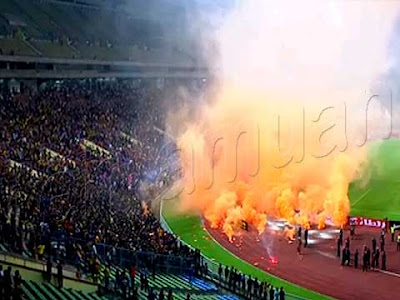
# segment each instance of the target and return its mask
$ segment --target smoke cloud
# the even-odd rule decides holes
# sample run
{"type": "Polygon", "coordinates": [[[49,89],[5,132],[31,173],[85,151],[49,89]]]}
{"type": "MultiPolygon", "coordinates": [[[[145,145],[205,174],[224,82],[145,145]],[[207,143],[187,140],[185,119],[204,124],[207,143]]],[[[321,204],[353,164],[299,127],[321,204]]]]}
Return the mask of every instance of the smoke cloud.
{"type": "Polygon", "coordinates": [[[182,209],[200,211],[213,227],[220,227],[231,239],[244,219],[262,233],[270,216],[287,219],[290,223],[306,226],[317,225],[322,229],[328,221],[338,226],[345,224],[350,208],[347,192],[349,183],[360,176],[366,156],[366,146],[371,139],[384,138],[390,135],[391,121],[389,89],[376,81],[391,68],[388,56],[388,48],[400,4],[394,1],[278,1],[242,0],[229,12],[216,32],[212,42],[218,47],[216,53],[209,53],[210,69],[217,70],[212,85],[211,101],[206,101],[189,120],[180,123],[185,129],[177,139],[184,178],[180,201],[182,209]],[[386,92],[377,95],[377,90],[386,92]]]}

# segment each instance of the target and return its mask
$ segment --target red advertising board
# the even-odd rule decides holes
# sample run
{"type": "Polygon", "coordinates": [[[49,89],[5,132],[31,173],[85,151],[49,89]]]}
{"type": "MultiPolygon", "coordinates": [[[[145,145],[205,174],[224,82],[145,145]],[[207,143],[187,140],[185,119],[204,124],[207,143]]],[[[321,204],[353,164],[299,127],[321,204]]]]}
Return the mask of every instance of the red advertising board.
{"type": "Polygon", "coordinates": [[[385,228],[386,226],[386,222],[383,220],[374,219],[370,218],[356,217],[349,217],[349,224],[351,225],[360,226],[364,226],[381,228],[385,228]]]}

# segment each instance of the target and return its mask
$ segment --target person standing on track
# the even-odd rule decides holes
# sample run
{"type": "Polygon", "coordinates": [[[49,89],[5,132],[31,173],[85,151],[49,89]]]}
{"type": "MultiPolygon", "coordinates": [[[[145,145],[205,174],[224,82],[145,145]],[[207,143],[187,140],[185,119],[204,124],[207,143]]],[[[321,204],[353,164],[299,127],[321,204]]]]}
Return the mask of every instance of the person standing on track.
{"type": "Polygon", "coordinates": [[[391,236],[391,241],[394,242],[395,232],[395,226],[394,224],[391,228],[390,226],[391,236]]]}
{"type": "Polygon", "coordinates": [[[337,241],[337,257],[340,257],[340,249],[341,247],[340,242],[340,238],[338,238],[337,241]]]}
{"type": "Polygon", "coordinates": [[[397,237],[397,251],[400,251],[400,233],[397,237]]]}
{"type": "Polygon", "coordinates": [[[297,239],[300,240],[302,239],[302,235],[301,232],[302,230],[300,225],[299,228],[297,230],[297,239]]]}
{"type": "Polygon", "coordinates": [[[307,247],[308,243],[308,229],[306,226],[304,233],[304,247],[307,247]]]}
{"type": "Polygon", "coordinates": [[[375,263],[376,267],[379,268],[380,254],[379,248],[378,250],[377,248],[375,255],[376,262],[375,263]]]}
{"type": "Polygon", "coordinates": [[[298,239],[297,252],[299,256],[302,256],[301,249],[302,244],[302,240],[301,237],[299,238],[298,239]]]}
{"type": "Polygon", "coordinates": [[[345,259],[346,261],[346,265],[349,266],[350,266],[350,260],[351,256],[350,249],[346,247],[345,250],[346,255],[346,259],[345,259]]]}
{"type": "Polygon", "coordinates": [[[367,254],[367,248],[364,244],[363,257],[363,272],[367,272],[368,270],[367,254]]]}
{"type": "Polygon", "coordinates": [[[345,248],[350,249],[350,239],[348,236],[345,241],[345,248]]]}
{"type": "Polygon", "coordinates": [[[367,268],[370,269],[371,265],[371,251],[367,246],[367,268]]]}
{"type": "Polygon", "coordinates": [[[353,239],[355,234],[355,225],[351,225],[350,228],[350,233],[351,239],[353,239]]]}
{"type": "Polygon", "coordinates": [[[356,249],[354,257],[354,268],[358,268],[359,253],[358,249],[356,249]]]}
{"type": "Polygon", "coordinates": [[[376,269],[375,268],[376,260],[376,251],[373,251],[372,256],[372,270],[376,269]]]}
{"type": "Polygon", "coordinates": [[[344,266],[346,262],[346,261],[347,257],[346,259],[347,254],[346,249],[344,246],[342,249],[341,265],[342,266],[344,266]]]}
{"type": "Polygon", "coordinates": [[[372,242],[372,251],[375,251],[377,241],[376,243],[376,241],[375,237],[373,237],[372,242]]]}
{"type": "Polygon", "coordinates": [[[384,250],[382,253],[382,263],[381,268],[382,270],[386,270],[386,253],[384,250]]]}

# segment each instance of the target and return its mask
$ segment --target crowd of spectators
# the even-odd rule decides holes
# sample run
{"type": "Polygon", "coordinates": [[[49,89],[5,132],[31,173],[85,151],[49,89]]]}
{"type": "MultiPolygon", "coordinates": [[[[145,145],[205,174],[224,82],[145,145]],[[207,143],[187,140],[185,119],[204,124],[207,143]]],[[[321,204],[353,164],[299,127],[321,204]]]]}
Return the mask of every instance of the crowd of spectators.
{"type": "Polygon", "coordinates": [[[12,267],[9,266],[6,268],[4,270],[2,265],[0,265],[0,299],[9,299],[18,300],[22,299],[22,286],[23,280],[18,270],[16,270],[12,275],[12,267]]]}
{"type": "Polygon", "coordinates": [[[164,115],[160,108],[161,92],[154,88],[150,88],[130,82],[99,84],[94,88],[80,83],[72,83],[45,88],[35,93],[25,88],[20,92],[5,92],[0,97],[0,124],[2,128],[0,136],[0,243],[6,244],[12,251],[36,256],[39,260],[50,254],[56,261],[68,259],[81,267],[90,266],[93,274],[100,270],[100,255],[112,261],[113,257],[120,256],[119,248],[135,251],[147,251],[160,254],[193,255],[180,246],[173,236],[164,231],[144,200],[138,193],[138,186],[150,169],[155,173],[150,184],[160,188],[168,182],[168,172],[157,167],[157,155],[164,139],[162,128],[164,115]]]}
{"type": "Polygon", "coordinates": [[[257,278],[253,278],[242,273],[232,267],[222,266],[220,263],[218,270],[218,280],[219,284],[223,286],[236,293],[242,294],[244,296],[248,299],[258,299],[285,300],[285,292],[283,288],[275,287],[271,284],[267,282],[258,280],[257,278]]]}
{"type": "MultiPolygon", "coordinates": [[[[62,265],[69,263],[76,266],[76,276],[81,279],[84,273],[96,278],[102,272],[104,288],[135,297],[138,291],[134,284],[136,276],[140,276],[140,288],[147,292],[150,300],[155,293],[148,285],[148,277],[167,267],[165,260],[182,257],[190,260],[188,265],[190,280],[196,275],[211,278],[206,264],[202,265],[199,251],[193,251],[183,245],[172,235],[163,230],[140,191],[139,185],[146,181],[158,192],[167,185],[172,175],[168,167],[168,157],[159,154],[165,143],[163,128],[165,115],[162,108],[162,95],[160,91],[130,82],[111,83],[90,88],[78,83],[48,87],[34,93],[27,88],[19,92],[7,92],[0,95],[0,193],[0,244],[5,245],[12,251],[47,261],[48,278],[51,278],[51,267],[57,265],[59,285],[62,285],[62,265]],[[121,266],[121,257],[126,257],[125,272],[118,272],[112,281],[109,267],[114,263],[121,266]],[[133,260],[129,260],[131,253],[135,253],[133,260]]],[[[266,299],[273,294],[275,299],[284,299],[284,292],[254,278],[247,277],[234,269],[220,267],[218,282],[227,289],[254,299],[266,299]]],[[[172,291],[159,290],[158,297],[172,299],[172,291]]]]}

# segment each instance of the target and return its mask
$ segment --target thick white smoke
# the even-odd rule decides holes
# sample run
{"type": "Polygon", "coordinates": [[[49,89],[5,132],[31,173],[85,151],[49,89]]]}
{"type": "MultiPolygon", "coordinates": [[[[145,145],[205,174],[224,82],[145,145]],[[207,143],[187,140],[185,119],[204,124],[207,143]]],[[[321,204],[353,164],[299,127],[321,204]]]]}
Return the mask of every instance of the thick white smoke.
{"type": "Polygon", "coordinates": [[[263,230],[267,215],[285,218],[291,222],[305,225],[318,224],[321,228],[329,217],[337,225],[344,224],[349,210],[348,183],[357,177],[365,155],[365,139],[384,137],[390,133],[389,87],[380,81],[391,68],[388,49],[400,3],[392,1],[278,1],[246,0],[237,3],[215,34],[216,55],[210,54],[210,67],[218,71],[215,75],[218,93],[214,96],[212,105],[204,105],[197,119],[190,119],[187,131],[179,137],[182,163],[186,174],[184,182],[185,190],[181,195],[182,207],[200,210],[213,226],[220,226],[231,238],[241,220],[245,220],[263,230]]]}

